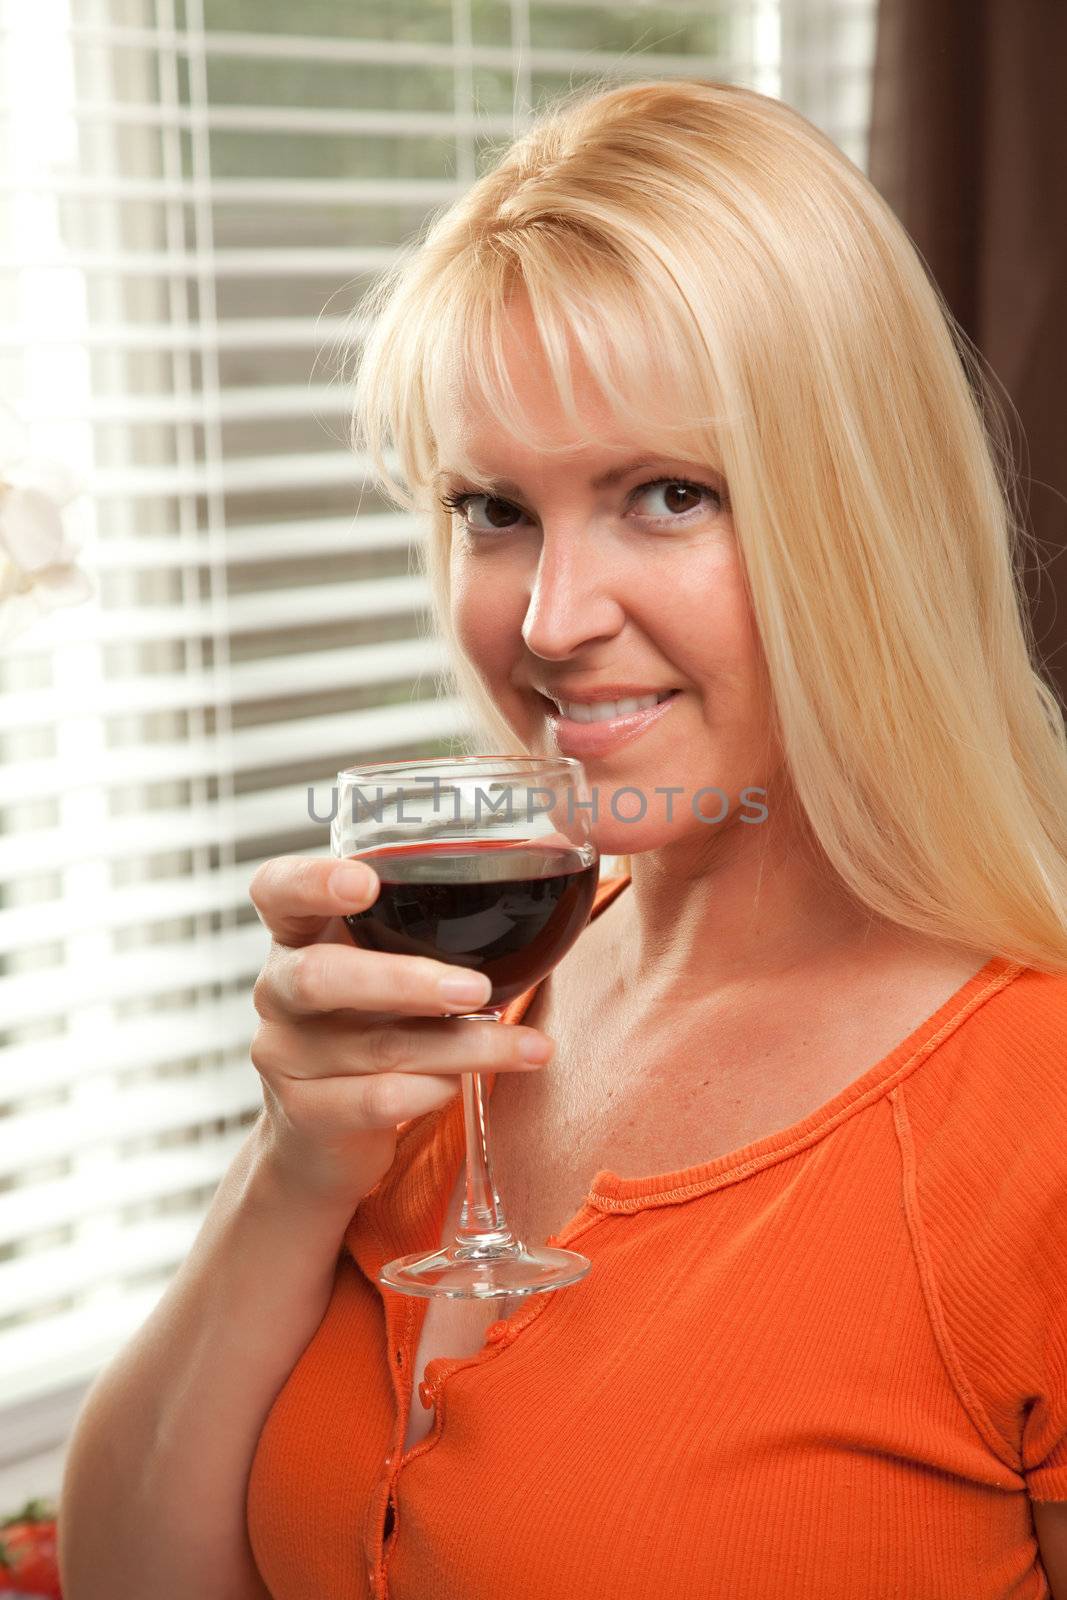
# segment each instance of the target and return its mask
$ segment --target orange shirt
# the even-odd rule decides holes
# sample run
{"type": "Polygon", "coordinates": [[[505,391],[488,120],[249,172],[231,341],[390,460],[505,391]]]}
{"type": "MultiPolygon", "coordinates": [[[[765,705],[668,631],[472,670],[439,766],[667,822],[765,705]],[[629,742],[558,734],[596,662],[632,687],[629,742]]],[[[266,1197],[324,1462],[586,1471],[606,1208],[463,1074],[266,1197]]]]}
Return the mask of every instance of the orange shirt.
{"type": "MultiPolygon", "coordinates": [[[[350,1221],[327,1313],[266,1418],[249,1478],[248,1527],[256,1562],[275,1600],[877,1600],[1035,1600],[1049,1594],[1036,1543],[1029,1499],[1067,1500],[1067,981],[996,957],[885,1058],[801,1122],[697,1167],[636,1179],[598,1170],[581,1209],[550,1242],[576,1246],[593,1264],[579,1284],[518,1300],[475,1356],[430,1361],[425,1399],[437,1408],[432,1432],[403,1455],[412,1368],[427,1302],[378,1287],[379,1266],[396,1255],[436,1248],[464,1149],[460,1098],[403,1126],[394,1165],[350,1221]]],[[[593,916],[630,881],[624,876],[599,885],[593,916]]],[[[506,1021],[520,1020],[533,989],[510,1005],[506,1021]]]]}

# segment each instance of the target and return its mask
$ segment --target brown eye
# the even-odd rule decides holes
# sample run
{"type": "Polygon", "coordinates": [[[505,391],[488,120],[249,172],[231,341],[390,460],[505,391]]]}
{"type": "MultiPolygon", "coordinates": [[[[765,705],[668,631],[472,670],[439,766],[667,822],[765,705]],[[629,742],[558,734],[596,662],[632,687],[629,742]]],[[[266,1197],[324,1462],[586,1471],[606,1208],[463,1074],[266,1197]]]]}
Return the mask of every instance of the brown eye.
{"type": "Polygon", "coordinates": [[[634,498],[639,500],[646,495],[651,501],[658,495],[667,510],[647,512],[649,521],[682,521],[689,515],[701,509],[701,501],[707,502],[707,509],[713,512],[719,509],[723,502],[723,495],[708,486],[678,478],[663,478],[642,485],[634,498]]]}
{"type": "Polygon", "coordinates": [[[441,502],[445,507],[461,517],[466,528],[472,532],[481,532],[490,530],[471,521],[468,515],[470,506],[476,501],[484,501],[490,527],[502,531],[512,527],[514,522],[509,522],[501,516],[501,510],[513,513],[518,509],[505,500],[483,494],[464,492],[457,494],[451,494],[441,497],[441,502]]]}
{"type": "Polygon", "coordinates": [[[513,516],[517,510],[506,501],[487,496],[474,497],[485,500],[485,514],[492,527],[504,527],[512,525],[506,519],[506,515],[509,511],[513,516]]]}
{"type": "Polygon", "coordinates": [[[664,491],[665,503],[672,512],[678,512],[693,509],[693,503],[699,503],[699,492],[682,483],[666,485],[664,491]],[[688,499],[688,504],[679,504],[678,501],[688,499]]]}

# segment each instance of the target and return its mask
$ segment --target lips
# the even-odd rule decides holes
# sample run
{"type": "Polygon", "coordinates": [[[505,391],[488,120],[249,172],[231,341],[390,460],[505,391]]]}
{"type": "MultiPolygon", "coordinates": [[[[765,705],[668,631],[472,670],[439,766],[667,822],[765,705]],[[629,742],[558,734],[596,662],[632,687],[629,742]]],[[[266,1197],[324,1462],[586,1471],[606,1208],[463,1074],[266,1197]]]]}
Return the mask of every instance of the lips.
{"type": "Polygon", "coordinates": [[[538,691],[539,696],[546,705],[549,726],[560,753],[578,758],[599,756],[630,742],[640,736],[669,712],[681,695],[681,690],[671,692],[669,698],[649,708],[594,722],[578,722],[563,715],[554,703],[538,691]]]}
{"type": "Polygon", "coordinates": [[[649,709],[661,701],[667,699],[672,691],[665,690],[660,692],[652,691],[592,700],[581,697],[572,698],[563,696],[556,700],[563,715],[574,722],[585,723],[604,720],[649,709]]]}
{"type": "Polygon", "coordinates": [[[558,711],[562,711],[564,707],[578,707],[596,710],[608,704],[616,705],[631,701],[662,700],[681,691],[674,687],[653,687],[609,686],[607,690],[597,689],[569,692],[559,689],[550,692],[534,689],[539,698],[558,711]]]}

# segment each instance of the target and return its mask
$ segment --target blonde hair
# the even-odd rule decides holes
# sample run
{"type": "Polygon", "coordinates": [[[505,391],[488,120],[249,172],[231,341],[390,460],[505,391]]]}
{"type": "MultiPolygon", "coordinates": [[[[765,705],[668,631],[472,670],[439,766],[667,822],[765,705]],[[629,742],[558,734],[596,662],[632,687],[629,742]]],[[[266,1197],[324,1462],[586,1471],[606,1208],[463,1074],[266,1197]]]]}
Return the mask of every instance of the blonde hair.
{"type": "Polygon", "coordinates": [[[355,383],[353,439],[396,504],[430,518],[420,564],[429,582],[434,629],[451,649],[451,682],[475,716],[471,750],[526,754],[455,643],[450,623],[449,559],[452,519],[433,494],[440,420],[455,409],[460,383],[506,428],[528,441],[532,431],[500,354],[511,292],[525,293],[565,412],[577,429],[568,344],[573,338],[614,412],[649,444],[719,468],[726,476],[741,559],[794,800],[824,859],[858,900],[898,925],[1054,972],[1067,971],[1067,735],[1059,702],[1040,672],[1021,582],[1025,544],[1007,426],[979,357],[948,311],[904,229],[869,181],[831,141],[787,105],[742,87],[699,79],[586,86],[554,102],[459,200],[434,216],[358,307],[367,329],[355,383]]]}

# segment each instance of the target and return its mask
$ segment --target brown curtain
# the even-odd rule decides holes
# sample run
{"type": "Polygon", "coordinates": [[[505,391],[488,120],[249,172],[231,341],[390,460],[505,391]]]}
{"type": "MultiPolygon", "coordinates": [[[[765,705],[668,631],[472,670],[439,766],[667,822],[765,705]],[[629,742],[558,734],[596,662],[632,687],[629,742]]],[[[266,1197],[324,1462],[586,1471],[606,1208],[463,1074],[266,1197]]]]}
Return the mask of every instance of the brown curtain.
{"type": "Polygon", "coordinates": [[[1027,556],[1027,590],[1040,657],[1067,706],[1067,0],[880,0],[870,144],[870,176],[916,243],[957,320],[979,348],[1017,409],[1026,443],[1016,440],[1030,525],[1039,542],[1040,567],[1027,556]]]}

